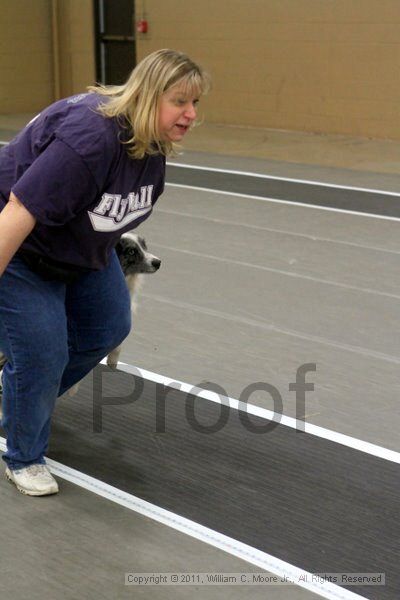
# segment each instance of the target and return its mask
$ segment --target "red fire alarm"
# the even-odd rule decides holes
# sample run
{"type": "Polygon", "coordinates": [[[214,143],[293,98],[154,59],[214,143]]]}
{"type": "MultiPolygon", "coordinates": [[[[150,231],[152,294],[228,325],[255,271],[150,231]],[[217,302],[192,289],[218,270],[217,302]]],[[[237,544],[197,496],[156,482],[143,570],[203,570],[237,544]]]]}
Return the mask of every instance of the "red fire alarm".
{"type": "Polygon", "coordinates": [[[148,21],[143,19],[138,21],[137,22],[137,32],[140,33],[147,33],[148,31],[148,21]]]}

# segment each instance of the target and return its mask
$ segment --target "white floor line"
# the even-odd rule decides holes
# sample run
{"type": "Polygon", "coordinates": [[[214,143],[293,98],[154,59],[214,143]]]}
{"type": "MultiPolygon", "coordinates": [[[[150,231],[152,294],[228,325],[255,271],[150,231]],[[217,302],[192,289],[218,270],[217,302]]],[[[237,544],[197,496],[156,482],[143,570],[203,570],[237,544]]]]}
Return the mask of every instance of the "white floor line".
{"type": "Polygon", "coordinates": [[[394,221],[399,221],[400,217],[394,217],[363,212],[356,211],[345,209],[341,209],[310,204],[294,201],[290,201],[259,196],[226,191],[209,188],[186,185],[167,182],[165,186],[201,191],[223,195],[231,196],[253,200],[289,205],[293,207],[295,206],[304,207],[310,209],[321,210],[371,218],[394,221]]]}
{"type": "MultiPolygon", "coordinates": [[[[129,374],[136,375],[150,381],[164,385],[188,394],[194,394],[199,398],[218,403],[227,405],[233,409],[245,411],[249,414],[260,417],[267,420],[277,422],[282,425],[299,430],[299,436],[303,432],[325,439],[385,460],[400,464],[400,453],[347,435],[283,415],[277,415],[272,411],[247,403],[246,404],[230,397],[219,395],[208,390],[202,390],[190,384],[143,369],[123,362],[118,362],[118,369],[129,374]]],[[[106,358],[101,362],[106,365],[106,358]]]]}
{"type": "Polygon", "coordinates": [[[224,262],[228,264],[233,264],[244,267],[249,270],[260,270],[293,278],[295,278],[340,288],[347,290],[390,298],[398,300],[400,296],[399,294],[384,292],[370,288],[364,288],[344,283],[316,277],[302,273],[297,273],[265,266],[232,259],[224,257],[220,257],[164,245],[160,244],[154,243],[154,247],[197,257],[204,258],[218,262],[224,262]]]}
{"type": "Polygon", "coordinates": [[[343,240],[321,237],[311,234],[299,233],[299,232],[258,225],[247,223],[241,223],[224,219],[213,218],[202,215],[197,215],[190,212],[177,211],[170,209],[164,209],[157,206],[157,213],[186,217],[190,219],[195,219],[217,224],[234,226],[240,228],[286,235],[291,237],[300,238],[314,242],[321,242],[352,247],[390,254],[399,255],[400,250],[396,250],[374,246],[343,240]]]}
{"type": "Polygon", "coordinates": [[[241,324],[270,332],[300,340],[317,344],[340,350],[380,361],[388,362],[396,365],[400,365],[400,356],[390,355],[360,346],[337,342],[332,339],[310,334],[300,332],[295,330],[277,326],[258,315],[253,316],[252,314],[241,310],[239,314],[234,314],[198,305],[191,302],[186,302],[152,293],[141,292],[141,297],[166,305],[173,306],[174,310],[180,309],[205,315],[209,317],[225,320],[237,324],[241,324]]]}
{"type": "MultiPolygon", "coordinates": [[[[171,528],[226,552],[271,573],[276,575],[282,579],[286,577],[297,585],[329,600],[361,600],[365,598],[329,582],[314,581],[311,573],[302,570],[275,557],[181,516],[157,506],[105,483],[51,459],[46,459],[52,473],[57,476],[97,495],[171,528]]],[[[5,439],[0,437],[0,450],[6,450],[5,439]]]]}
{"type": "MultiPolygon", "coordinates": [[[[246,176],[276,180],[318,186],[340,189],[364,192],[398,197],[400,196],[400,192],[395,192],[379,189],[375,189],[353,186],[348,186],[312,180],[289,178],[281,176],[268,175],[259,173],[214,168],[196,165],[191,165],[180,163],[173,163],[167,160],[167,165],[176,167],[200,170],[218,172],[246,176]]],[[[11,140],[8,141],[0,140],[0,145],[7,145],[11,140]]]]}
{"type": "Polygon", "coordinates": [[[301,179],[270,175],[258,173],[210,167],[188,164],[178,163],[167,161],[168,166],[190,169],[222,173],[259,178],[271,180],[283,181],[311,185],[339,189],[356,191],[400,197],[400,192],[394,192],[383,190],[352,186],[342,185],[312,180],[301,179]]]}
{"type": "MultiPolygon", "coordinates": [[[[342,213],[387,220],[398,221],[400,217],[393,217],[374,214],[343,209],[339,209],[328,207],[312,205],[298,202],[281,200],[276,199],[224,191],[201,187],[191,186],[180,184],[175,184],[167,182],[165,186],[171,186],[216,193],[224,195],[231,195],[237,197],[247,198],[274,203],[280,203],[294,206],[293,205],[316,209],[342,213]]],[[[189,165],[185,165],[180,163],[175,163],[175,166],[186,168],[194,168],[204,170],[222,171],[221,172],[273,179],[320,186],[374,193],[399,197],[400,193],[364,188],[352,187],[298,179],[292,179],[281,177],[269,176],[261,174],[256,174],[248,172],[234,171],[218,169],[212,169],[205,167],[189,165]]],[[[9,143],[4,141],[0,141],[0,145],[5,145],[9,143]]]]}

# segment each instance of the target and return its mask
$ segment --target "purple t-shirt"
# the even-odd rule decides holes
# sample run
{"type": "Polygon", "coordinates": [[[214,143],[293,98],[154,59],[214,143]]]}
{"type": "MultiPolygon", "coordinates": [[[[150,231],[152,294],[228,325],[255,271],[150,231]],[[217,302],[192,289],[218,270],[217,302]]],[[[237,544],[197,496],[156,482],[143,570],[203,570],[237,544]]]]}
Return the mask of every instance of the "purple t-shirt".
{"type": "Polygon", "coordinates": [[[131,159],[122,141],[128,132],[115,119],[103,117],[96,109],[107,98],[90,92],[55,102],[36,117],[6,146],[0,150],[0,211],[5,207],[11,190],[37,220],[35,227],[21,247],[63,262],[99,270],[106,266],[112,249],[123,233],[136,227],[151,214],[153,205],[164,189],[165,171],[165,157],[161,155],[147,156],[140,160],[131,159]]]}

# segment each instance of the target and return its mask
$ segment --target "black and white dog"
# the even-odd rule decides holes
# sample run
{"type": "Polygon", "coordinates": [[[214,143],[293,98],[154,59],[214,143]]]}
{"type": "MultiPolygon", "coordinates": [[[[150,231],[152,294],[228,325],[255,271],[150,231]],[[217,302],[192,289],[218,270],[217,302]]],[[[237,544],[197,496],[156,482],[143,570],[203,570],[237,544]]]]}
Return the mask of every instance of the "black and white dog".
{"type": "MultiPolygon", "coordinates": [[[[156,256],[148,252],[145,239],[135,234],[129,232],[122,235],[116,247],[116,252],[120,262],[131,297],[131,306],[132,312],[136,312],[137,307],[136,300],[137,295],[143,283],[143,275],[153,273],[157,271],[161,264],[161,260],[156,256]]],[[[107,358],[107,365],[113,368],[117,367],[119,355],[121,350],[121,346],[112,351],[107,358]]]]}
{"type": "MultiPolygon", "coordinates": [[[[144,238],[130,232],[122,235],[115,249],[122,268],[131,297],[131,308],[134,313],[137,307],[136,301],[136,297],[143,281],[143,275],[153,273],[157,271],[161,264],[161,260],[147,250],[147,246],[144,238]]],[[[121,345],[110,353],[107,358],[107,365],[114,369],[118,366],[118,361],[121,350],[121,345]]],[[[2,392],[1,379],[1,372],[7,360],[4,355],[0,351],[0,397],[2,392]]],[[[76,384],[68,393],[73,396],[77,391],[79,384],[76,384]]]]}

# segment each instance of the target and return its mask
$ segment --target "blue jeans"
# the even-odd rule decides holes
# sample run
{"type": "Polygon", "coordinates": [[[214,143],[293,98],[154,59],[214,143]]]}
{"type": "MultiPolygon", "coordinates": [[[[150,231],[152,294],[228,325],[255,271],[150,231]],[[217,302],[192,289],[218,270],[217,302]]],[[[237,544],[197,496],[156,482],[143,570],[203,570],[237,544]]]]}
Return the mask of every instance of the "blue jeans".
{"type": "Polygon", "coordinates": [[[100,271],[94,271],[84,275],[76,283],[68,284],[52,281],[46,281],[29,269],[19,257],[14,257],[0,279],[0,349],[8,359],[3,374],[3,418],[2,425],[7,435],[7,450],[3,457],[8,466],[13,470],[37,463],[44,463],[50,435],[51,418],[57,398],[85,376],[113,349],[118,346],[129,333],[131,325],[130,297],[118,259],[113,252],[108,268],[100,271]]]}

